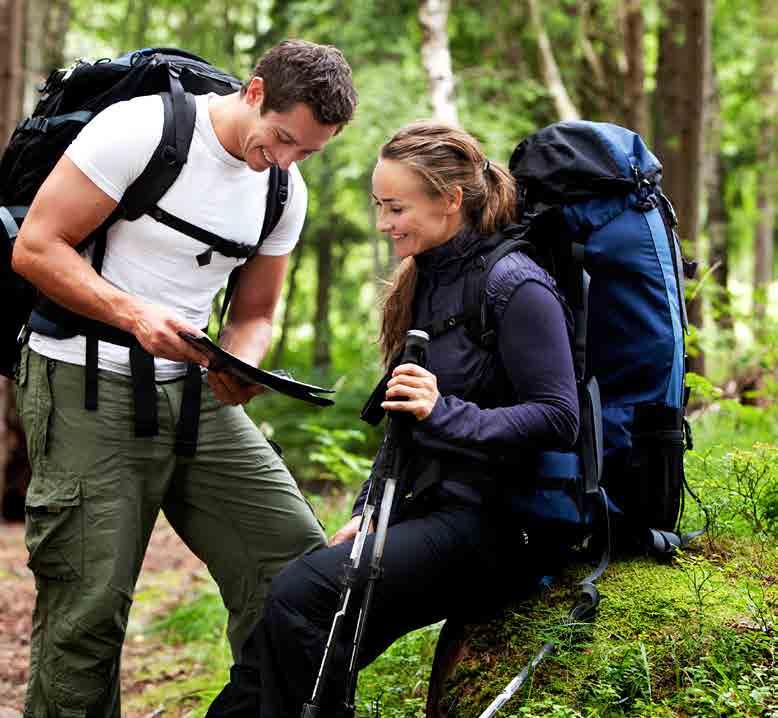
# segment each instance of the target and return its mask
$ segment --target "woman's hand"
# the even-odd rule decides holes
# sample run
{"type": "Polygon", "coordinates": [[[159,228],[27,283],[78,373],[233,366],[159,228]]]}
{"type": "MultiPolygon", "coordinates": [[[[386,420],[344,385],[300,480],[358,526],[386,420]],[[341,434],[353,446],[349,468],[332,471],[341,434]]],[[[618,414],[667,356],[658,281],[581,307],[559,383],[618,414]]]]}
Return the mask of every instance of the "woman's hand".
{"type": "Polygon", "coordinates": [[[439,396],[436,376],[427,370],[415,364],[402,364],[395,368],[387,386],[386,399],[381,405],[385,410],[407,412],[413,414],[418,421],[424,420],[431,414],[439,396]]]}
{"type": "MultiPolygon", "coordinates": [[[[335,546],[343,542],[353,539],[358,532],[361,520],[361,516],[355,516],[332,536],[328,544],[331,547],[335,546]]],[[[373,532],[372,522],[369,529],[369,533],[373,532]]]]}

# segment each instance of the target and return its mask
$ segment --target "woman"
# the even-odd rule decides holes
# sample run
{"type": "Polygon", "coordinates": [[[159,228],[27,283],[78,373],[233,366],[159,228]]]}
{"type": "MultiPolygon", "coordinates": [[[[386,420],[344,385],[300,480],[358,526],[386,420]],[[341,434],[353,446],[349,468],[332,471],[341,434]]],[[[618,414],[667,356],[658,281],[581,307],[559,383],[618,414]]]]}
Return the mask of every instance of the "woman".
{"type": "MultiPolygon", "coordinates": [[[[393,368],[382,407],[396,416],[412,417],[397,496],[386,541],[382,577],[376,589],[359,664],[366,665],[404,633],[461,612],[471,612],[500,587],[498,548],[518,530],[512,525],[502,538],[494,500],[501,484],[532,480],[521,468],[522,456],[540,447],[570,448],[578,432],[578,404],[565,314],[551,277],[521,253],[512,253],[500,260],[488,276],[487,291],[490,319],[497,332],[497,342],[490,350],[475,342],[461,324],[432,338],[427,369],[407,363],[393,368]]],[[[492,232],[514,221],[516,197],[514,183],[507,171],[486,159],[476,140],[462,130],[423,121],[404,127],[382,149],[373,176],[373,196],[377,209],[377,228],[391,238],[399,264],[384,303],[380,342],[388,366],[402,348],[407,329],[431,327],[462,312],[464,275],[485,250],[492,232]]],[[[358,528],[364,490],[349,522],[334,535],[329,547],[309,554],[292,563],[274,579],[263,620],[256,635],[261,661],[261,718],[298,716],[311,695],[341,587],[340,578],[358,528]]],[[[344,698],[345,645],[325,687],[322,715],[331,715],[344,698]]],[[[533,535],[511,543],[511,572],[536,577],[532,564],[538,553],[533,535]]],[[[343,637],[353,637],[354,615],[343,637]]],[[[363,556],[369,556],[372,546],[369,538],[363,556]]],[[[350,605],[359,606],[359,594],[350,605]]]]}

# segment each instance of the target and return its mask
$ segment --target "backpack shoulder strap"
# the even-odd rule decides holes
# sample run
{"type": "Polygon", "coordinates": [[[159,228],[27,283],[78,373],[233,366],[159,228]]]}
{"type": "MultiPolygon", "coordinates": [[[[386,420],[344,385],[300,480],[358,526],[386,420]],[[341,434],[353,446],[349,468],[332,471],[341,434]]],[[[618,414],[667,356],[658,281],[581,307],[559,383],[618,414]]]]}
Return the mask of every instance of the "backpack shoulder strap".
{"type": "Polygon", "coordinates": [[[271,165],[270,170],[265,215],[259,239],[256,247],[256,251],[275,228],[280,220],[289,196],[289,171],[280,169],[277,165],[271,165]]]}
{"type": "Polygon", "coordinates": [[[194,131],[196,116],[195,98],[189,93],[185,93],[178,79],[171,76],[171,91],[161,93],[164,112],[163,131],[161,139],[144,170],[126,190],[121,201],[124,218],[131,221],[152,210],[173,184],[179,175],[187,159],[194,131]]]}
{"type": "MultiPolygon", "coordinates": [[[[517,251],[527,251],[532,249],[532,245],[527,241],[519,239],[513,239],[502,241],[487,254],[478,256],[474,268],[466,274],[463,292],[463,310],[464,320],[472,337],[481,345],[485,347],[493,347],[496,341],[496,332],[489,324],[489,319],[487,297],[487,284],[489,276],[497,263],[507,255],[517,251]]],[[[502,235],[498,233],[487,241],[498,240],[502,235]]]]}
{"type": "MultiPolygon", "coordinates": [[[[282,170],[276,165],[272,165],[270,169],[265,214],[259,238],[249,259],[257,253],[262,244],[275,228],[280,220],[289,196],[289,170],[282,170]]],[[[241,267],[237,267],[230,273],[220,311],[218,332],[221,333],[228,307],[237,284],[241,267]]]]}

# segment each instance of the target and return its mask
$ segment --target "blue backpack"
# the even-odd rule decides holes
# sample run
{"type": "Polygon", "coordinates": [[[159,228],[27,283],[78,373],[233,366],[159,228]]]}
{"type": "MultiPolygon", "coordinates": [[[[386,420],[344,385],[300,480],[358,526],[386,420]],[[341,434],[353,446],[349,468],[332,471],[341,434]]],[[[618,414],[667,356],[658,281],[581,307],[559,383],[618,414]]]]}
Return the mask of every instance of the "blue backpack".
{"type": "MultiPolygon", "coordinates": [[[[677,528],[683,509],[684,487],[696,499],[684,479],[683,452],[692,445],[691,431],[684,415],[686,402],[684,337],[687,327],[683,282],[697,267],[681,258],[674,210],[661,189],[661,165],[636,133],[612,124],[577,121],[552,124],[527,138],[516,147],[509,164],[519,190],[519,222],[485,241],[483,257],[465,283],[465,319],[474,340],[487,347],[496,340],[485,292],[489,272],[506,253],[524,251],[552,274],[573,315],[571,339],[579,391],[581,426],[575,450],[538,452],[534,481],[505,487],[502,504],[514,524],[526,527],[528,536],[540,537],[549,572],[555,570],[556,549],[602,544],[602,556],[597,567],[579,582],[580,594],[565,621],[574,624],[594,619],[600,598],[595,583],[608,566],[613,538],[621,548],[646,550],[658,556],[668,556],[702,531],[680,535],[677,528]]],[[[437,715],[445,680],[458,660],[465,635],[460,621],[446,621],[438,640],[430,680],[426,714],[437,715]]],[[[550,640],[481,715],[492,716],[519,689],[554,646],[550,640]]]]}
{"type": "Polygon", "coordinates": [[[510,169],[519,187],[519,225],[505,229],[471,284],[468,313],[480,320],[481,337],[490,337],[484,288],[490,269],[507,253],[519,250],[529,254],[554,277],[574,316],[572,341],[581,409],[581,431],[575,452],[542,452],[538,457],[536,485],[510,497],[513,512],[529,527],[573,542],[591,533],[602,510],[616,518],[611,524],[621,545],[637,543],[659,553],[669,553],[686,541],[676,531],[682,510],[684,490],[683,452],[691,443],[691,432],[683,414],[686,403],[684,335],[688,326],[684,301],[684,276],[693,276],[694,265],[682,259],[672,205],[661,189],[661,165],[636,133],[613,124],[578,121],[555,123],[521,141],[510,159],[510,169]]]}

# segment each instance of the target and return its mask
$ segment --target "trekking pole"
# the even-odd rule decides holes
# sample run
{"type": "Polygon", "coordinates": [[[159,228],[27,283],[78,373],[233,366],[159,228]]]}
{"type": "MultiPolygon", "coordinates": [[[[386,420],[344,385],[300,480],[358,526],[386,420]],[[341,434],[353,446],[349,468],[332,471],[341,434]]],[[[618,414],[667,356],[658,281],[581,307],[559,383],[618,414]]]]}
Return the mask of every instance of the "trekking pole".
{"type": "MultiPolygon", "coordinates": [[[[301,718],[316,718],[320,715],[322,694],[336,651],[357,578],[365,543],[375,511],[377,497],[383,484],[383,494],[379,510],[368,581],[358,619],[346,683],[347,687],[345,705],[346,715],[353,716],[357,674],[356,665],[358,653],[375,584],[380,576],[383,553],[389,517],[391,511],[400,463],[398,447],[400,428],[397,420],[387,415],[387,428],[379,457],[372,473],[358,531],[348,561],[344,565],[343,586],[310,701],[302,706],[301,718]]],[[[415,363],[423,366],[426,362],[426,348],[430,338],[424,331],[410,329],[401,363],[415,363]]]]}
{"type": "MultiPolygon", "coordinates": [[[[324,678],[328,675],[335,652],[350,601],[362,555],[365,541],[369,532],[375,509],[375,502],[379,480],[377,478],[384,464],[382,460],[375,468],[371,477],[360,521],[360,525],[349,555],[349,560],[344,564],[343,587],[340,594],[338,607],[335,613],[314,687],[311,700],[303,705],[301,718],[314,718],[319,717],[321,696],[324,685],[324,678]]],[[[384,440],[379,456],[385,456],[388,433],[384,440]]]]}
{"type": "MultiPolygon", "coordinates": [[[[600,488],[599,492],[603,507],[606,535],[604,550],[598,565],[592,572],[579,582],[581,593],[579,600],[572,608],[563,622],[563,626],[568,627],[585,622],[593,622],[595,618],[600,599],[600,595],[595,584],[609,565],[612,540],[607,496],[604,489],[600,488]]],[[[531,660],[480,715],[479,718],[492,718],[503,705],[511,699],[533,673],[541,662],[551,653],[555,650],[556,645],[555,641],[547,641],[531,660]]]]}
{"type": "MultiPolygon", "coordinates": [[[[355,701],[358,673],[358,658],[377,581],[381,579],[383,553],[390,514],[397,482],[401,466],[401,453],[399,449],[402,439],[401,433],[405,433],[407,424],[400,419],[388,415],[387,433],[391,438],[389,445],[392,451],[390,467],[390,472],[386,479],[378,520],[371,559],[368,579],[356,626],[346,680],[346,690],[343,711],[344,718],[352,718],[355,713],[355,701]]],[[[405,348],[399,364],[412,363],[424,367],[426,363],[426,358],[429,336],[426,332],[419,330],[410,330],[407,334],[405,348]]]]}

